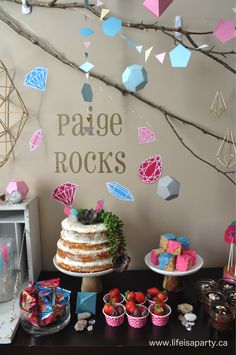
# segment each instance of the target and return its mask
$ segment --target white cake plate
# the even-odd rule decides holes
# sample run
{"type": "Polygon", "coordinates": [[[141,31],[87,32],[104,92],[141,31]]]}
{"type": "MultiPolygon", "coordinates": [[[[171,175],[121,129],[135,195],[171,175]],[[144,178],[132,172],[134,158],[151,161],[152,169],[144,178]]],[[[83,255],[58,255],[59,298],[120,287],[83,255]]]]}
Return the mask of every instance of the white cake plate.
{"type": "Polygon", "coordinates": [[[201,256],[197,254],[196,259],[196,265],[194,266],[190,269],[184,272],[178,271],[179,270],[169,271],[163,270],[158,267],[151,262],[151,252],[149,252],[145,257],[145,262],[148,267],[155,272],[160,274],[165,275],[163,283],[163,288],[164,288],[169,291],[178,292],[183,290],[184,286],[183,282],[182,277],[196,272],[203,266],[203,260],[201,256]]]}
{"type": "Polygon", "coordinates": [[[57,265],[55,260],[55,256],[54,255],[53,262],[54,266],[61,272],[70,276],[78,277],[82,277],[81,290],[83,292],[95,292],[99,293],[102,291],[102,287],[101,276],[111,273],[114,270],[112,269],[113,268],[102,271],[96,272],[82,273],[74,272],[62,269],[57,265]]]}

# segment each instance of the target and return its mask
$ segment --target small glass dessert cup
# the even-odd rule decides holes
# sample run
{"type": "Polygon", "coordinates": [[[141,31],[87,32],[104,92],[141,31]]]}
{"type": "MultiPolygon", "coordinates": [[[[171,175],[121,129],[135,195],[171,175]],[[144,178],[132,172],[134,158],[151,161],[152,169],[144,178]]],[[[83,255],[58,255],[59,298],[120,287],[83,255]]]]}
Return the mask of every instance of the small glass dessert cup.
{"type": "Polygon", "coordinates": [[[228,330],[231,328],[233,321],[235,317],[235,314],[233,310],[232,306],[225,302],[218,302],[216,301],[211,304],[210,318],[210,322],[212,326],[213,327],[219,331],[223,332],[228,330]]]}
{"type": "Polygon", "coordinates": [[[155,304],[151,304],[148,309],[150,309],[149,310],[151,317],[152,324],[156,326],[163,326],[167,325],[168,321],[169,321],[170,315],[172,311],[170,306],[166,304],[165,312],[164,315],[157,315],[153,313],[155,304]]]}
{"type": "Polygon", "coordinates": [[[205,292],[203,296],[203,301],[204,311],[209,315],[211,310],[211,306],[212,302],[219,301],[225,301],[225,297],[223,293],[217,290],[213,290],[211,291],[205,292]]]}
{"type": "Polygon", "coordinates": [[[139,305],[136,307],[140,309],[140,313],[144,315],[139,316],[135,316],[135,314],[130,314],[126,309],[126,313],[129,325],[134,328],[142,328],[146,325],[149,313],[148,308],[142,305],[139,305]]]}
{"type": "Polygon", "coordinates": [[[105,317],[106,322],[109,326],[114,327],[116,327],[121,325],[124,323],[125,315],[125,308],[122,304],[118,303],[113,305],[107,304],[110,306],[114,306],[115,308],[115,309],[111,314],[107,314],[105,311],[106,310],[105,307],[106,305],[104,306],[102,311],[105,317]]]}
{"type": "Polygon", "coordinates": [[[216,290],[217,288],[217,283],[212,279],[200,279],[202,280],[198,280],[196,286],[197,293],[197,297],[198,301],[202,302],[203,304],[204,298],[204,293],[210,291],[216,290]]]}
{"type": "Polygon", "coordinates": [[[236,291],[236,287],[235,282],[233,279],[220,279],[217,281],[218,289],[221,290],[222,292],[235,291],[236,291]]]}
{"type": "Polygon", "coordinates": [[[226,297],[226,299],[227,303],[228,303],[234,307],[234,312],[236,312],[236,292],[234,289],[233,291],[229,291],[225,293],[226,297]]]}
{"type": "Polygon", "coordinates": [[[35,336],[40,336],[53,334],[61,330],[67,326],[70,320],[70,303],[68,302],[63,305],[58,306],[51,311],[39,313],[34,313],[24,310],[21,306],[20,311],[20,319],[22,328],[27,332],[35,336]]]}
{"type": "MultiPolygon", "coordinates": [[[[114,303],[118,303],[123,304],[125,300],[125,298],[123,294],[121,292],[119,296],[119,301],[114,303]]],[[[104,303],[109,303],[110,301],[109,302],[110,297],[109,293],[108,293],[104,295],[103,299],[104,303]]],[[[112,303],[112,300],[111,301],[112,303]]]]}

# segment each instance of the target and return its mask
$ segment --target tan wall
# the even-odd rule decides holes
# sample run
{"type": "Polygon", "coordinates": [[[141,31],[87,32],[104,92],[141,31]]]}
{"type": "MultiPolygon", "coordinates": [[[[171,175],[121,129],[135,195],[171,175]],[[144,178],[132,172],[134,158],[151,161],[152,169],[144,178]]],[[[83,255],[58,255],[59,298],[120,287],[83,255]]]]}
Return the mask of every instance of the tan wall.
{"type": "MultiPolygon", "coordinates": [[[[223,237],[224,230],[235,216],[234,186],[223,176],[197,160],[181,146],[160,113],[131,97],[124,97],[117,91],[94,79],[90,80],[94,92],[93,109],[94,118],[103,111],[110,116],[116,111],[121,115],[123,123],[122,135],[115,137],[109,134],[105,137],[92,136],[74,137],[68,127],[64,137],[57,136],[58,126],[57,113],[86,115],[86,107],[80,93],[81,87],[86,80],[84,75],[61,63],[17,34],[0,21],[1,47],[1,58],[14,78],[14,82],[21,94],[30,113],[30,117],[15,148],[15,160],[11,160],[0,169],[0,190],[4,190],[8,180],[14,179],[27,181],[32,195],[37,195],[40,203],[40,212],[43,265],[44,270],[53,268],[52,260],[60,230],[60,222],[64,216],[62,206],[49,198],[52,188],[66,181],[76,182],[79,186],[76,205],[82,207],[94,207],[98,198],[104,197],[107,209],[114,211],[124,220],[129,252],[132,258],[131,269],[144,268],[144,256],[152,248],[157,246],[160,233],[170,232],[189,236],[193,247],[203,256],[206,266],[218,266],[226,264],[229,247],[224,244],[223,237]],[[83,155],[90,150],[96,153],[100,151],[115,153],[120,150],[125,152],[126,170],[124,174],[86,173],[84,169],[78,174],[70,173],[55,174],[55,151],[63,151],[68,154],[77,150],[83,155]],[[161,154],[164,166],[163,175],[171,175],[181,182],[181,193],[178,199],[167,202],[156,195],[156,184],[143,184],[137,177],[137,168],[140,162],[154,154],[161,154]],[[36,66],[46,66],[49,70],[47,90],[43,93],[23,86],[24,74],[36,66]],[[129,188],[135,197],[135,202],[122,202],[108,194],[105,183],[110,181],[117,181],[129,188]],[[148,124],[156,134],[157,142],[139,146],[136,128],[148,124]],[[41,127],[44,133],[43,144],[33,153],[29,153],[28,142],[33,132],[41,127]]],[[[227,127],[234,128],[235,112],[235,80],[233,74],[204,56],[193,53],[188,69],[172,69],[168,58],[162,67],[152,55],[145,66],[149,75],[149,82],[141,94],[184,118],[197,123],[223,136],[227,127]],[[217,89],[221,89],[229,109],[220,120],[215,119],[208,110],[217,89]]],[[[89,60],[96,65],[94,70],[120,83],[121,73],[127,65],[144,63],[144,56],[139,54],[118,36],[112,39],[103,35],[99,20],[92,16],[85,20],[84,11],[35,8],[30,16],[22,16],[20,6],[2,0],[0,5],[24,26],[61,51],[70,59],[81,65],[84,59],[83,39],[78,33],[80,27],[91,26],[95,31],[89,51],[89,60]]],[[[164,25],[173,25],[174,15],[182,15],[187,29],[202,30],[213,29],[219,18],[233,18],[234,1],[210,0],[176,0],[158,22],[164,25]]],[[[219,142],[188,127],[178,123],[179,133],[198,154],[221,167],[215,157],[219,142]]],[[[154,22],[156,18],[142,7],[142,1],[113,0],[104,2],[114,15],[121,16],[124,20],[154,22]]],[[[153,55],[173,48],[173,41],[160,33],[125,29],[122,33],[139,44],[143,44],[146,49],[154,45],[153,55]]],[[[199,44],[216,42],[219,49],[219,41],[208,38],[199,39],[199,44]]],[[[221,48],[232,48],[232,41],[221,48]]],[[[233,64],[233,58],[228,62],[233,64]]]]}

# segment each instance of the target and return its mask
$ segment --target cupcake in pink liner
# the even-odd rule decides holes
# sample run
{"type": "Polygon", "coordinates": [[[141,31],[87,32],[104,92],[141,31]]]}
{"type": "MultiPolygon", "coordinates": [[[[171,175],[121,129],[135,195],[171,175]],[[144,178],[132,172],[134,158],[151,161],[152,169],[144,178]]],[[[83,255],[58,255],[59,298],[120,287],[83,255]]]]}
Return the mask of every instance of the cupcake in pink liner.
{"type": "Polygon", "coordinates": [[[136,291],[126,291],[125,294],[125,298],[126,304],[128,301],[132,301],[137,305],[142,305],[146,302],[146,298],[143,292],[139,291],[135,292],[136,291]]]}
{"type": "Polygon", "coordinates": [[[141,328],[145,326],[146,325],[149,313],[148,308],[142,305],[134,305],[136,304],[132,301],[128,301],[126,305],[126,313],[129,325],[134,328],[141,328]]]}
{"type": "Polygon", "coordinates": [[[123,303],[125,298],[124,299],[124,295],[121,293],[120,292],[119,288],[112,288],[108,293],[104,295],[103,299],[104,303],[123,303]]]}
{"type": "Polygon", "coordinates": [[[116,327],[121,325],[124,323],[125,313],[125,307],[121,304],[112,304],[106,303],[104,306],[102,311],[105,317],[106,322],[109,326],[114,327],[116,327]]]}
{"type": "Polygon", "coordinates": [[[172,311],[169,305],[168,305],[163,302],[159,302],[149,306],[149,309],[148,307],[151,316],[152,324],[156,326],[164,326],[168,323],[170,315],[172,311]]]}

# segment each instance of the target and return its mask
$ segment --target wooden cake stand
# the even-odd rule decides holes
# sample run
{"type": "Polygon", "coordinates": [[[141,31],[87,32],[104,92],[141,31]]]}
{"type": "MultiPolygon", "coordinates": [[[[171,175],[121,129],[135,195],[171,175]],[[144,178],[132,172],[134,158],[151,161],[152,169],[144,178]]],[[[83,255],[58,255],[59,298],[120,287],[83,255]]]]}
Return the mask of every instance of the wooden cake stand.
{"type": "Polygon", "coordinates": [[[87,273],[80,273],[68,271],[61,268],[56,264],[55,260],[55,256],[54,255],[53,262],[55,267],[61,272],[70,276],[81,277],[82,277],[81,290],[83,292],[94,292],[101,293],[102,291],[102,285],[101,276],[108,274],[114,271],[112,270],[114,269],[109,269],[104,271],[87,273]]]}
{"type": "Polygon", "coordinates": [[[196,265],[189,270],[185,272],[177,271],[178,270],[172,271],[170,271],[162,270],[151,262],[151,252],[145,256],[145,262],[148,267],[155,272],[164,275],[163,288],[169,291],[175,292],[179,292],[183,290],[184,289],[184,285],[182,277],[193,273],[198,271],[203,265],[203,260],[201,256],[197,255],[196,260],[196,265]]]}

